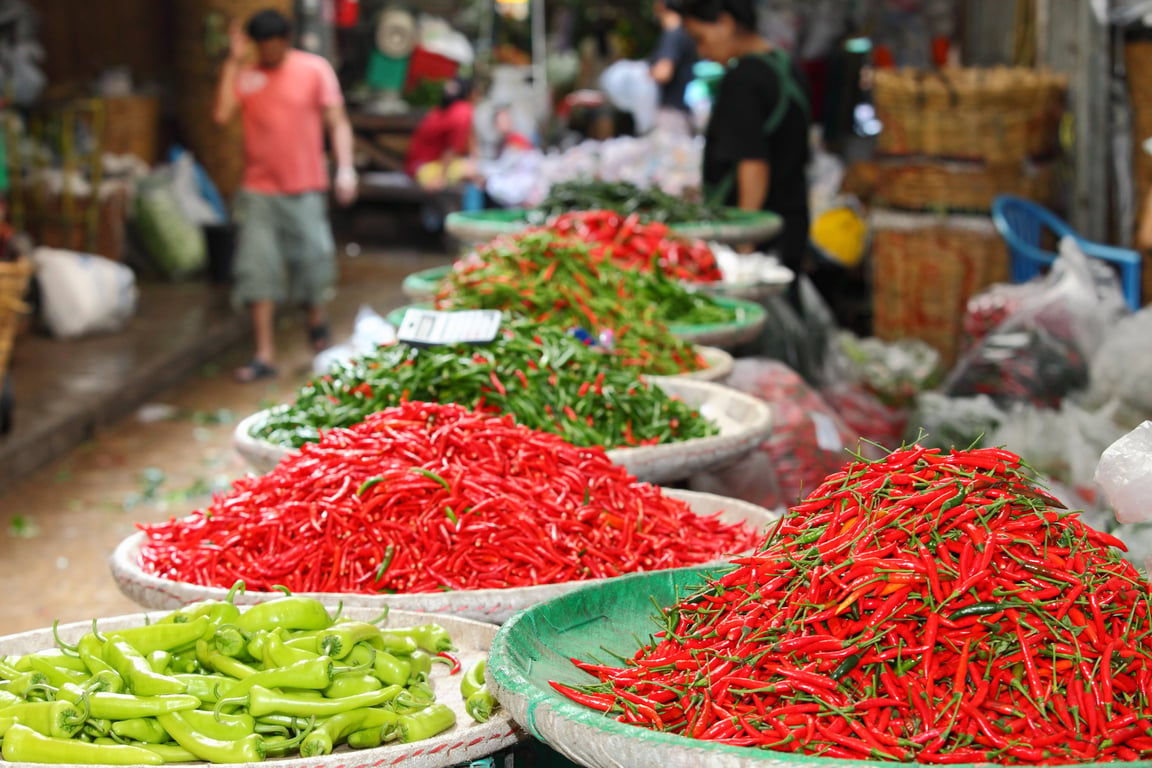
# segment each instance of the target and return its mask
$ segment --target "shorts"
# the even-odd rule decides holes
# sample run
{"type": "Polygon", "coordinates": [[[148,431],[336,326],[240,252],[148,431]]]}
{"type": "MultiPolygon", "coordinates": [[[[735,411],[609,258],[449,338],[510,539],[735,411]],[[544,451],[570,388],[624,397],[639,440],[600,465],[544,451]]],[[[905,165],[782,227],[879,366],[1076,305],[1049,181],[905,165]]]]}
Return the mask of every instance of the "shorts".
{"type": "Polygon", "coordinates": [[[237,197],[234,214],[239,229],[233,267],[234,281],[232,296],[234,304],[240,306],[263,300],[312,306],[322,305],[333,298],[336,277],[335,245],[327,213],[327,195],[322,192],[311,192],[294,195],[272,195],[243,190],[237,197]]]}

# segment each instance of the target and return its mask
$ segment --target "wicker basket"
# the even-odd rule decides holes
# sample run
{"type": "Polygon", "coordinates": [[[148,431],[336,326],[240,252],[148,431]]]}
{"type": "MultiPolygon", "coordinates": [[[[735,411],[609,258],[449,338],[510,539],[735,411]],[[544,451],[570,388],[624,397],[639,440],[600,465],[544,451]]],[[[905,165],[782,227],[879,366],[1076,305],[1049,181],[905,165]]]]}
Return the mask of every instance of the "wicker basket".
{"type": "Polygon", "coordinates": [[[1056,200],[1056,164],[1052,162],[1035,163],[1027,160],[1016,163],[989,164],[977,162],[943,161],[924,158],[906,160],[883,160],[878,163],[874,203],[886,207],[925,211],[990,212],[996,195],[1011,194],[1034,200],[1052,208],[1056,200]]]}
{"type": "Polygon", "coordinates": [[[22,300],[33,271],[33,265],[29,259],[23,257],[14,262],[0,262],[0,381],[5,376],[16,336],[19,315],[27,309],[22,300]]]}
{"type": "MultiPolygon", "coordinates": [[[[1130,99],[1133,113],[1134,166],[1138,207],[1142,205],[1152,191],[1152,157],[1142,146],[1146,139],[1152,138],[1152,82],[1147,75],[1152,71],[1152,41],[1141,40],[1127,43],[1125,47],[1125,56],[1130,99]]],[[[1144,260],[1143,279],[1143,296],[1152,301],[1152,257],[1146,256],[1144,260]]]]}
{"type": "Polygon", "coordinates": [[[932,72],[905,70],[876,72],[875,99],[877,114],[884,127],[879,137],[879,152],[891,155],[914,155],[999,162],[1017,162],[1028,157],[1043,157],[1053,154],[1058,146],[1058,126],[1063,110],[1067,79],[1047,72],[1020,68],[994,68],[990,69],[949,69],[932,72]]]}
{"type": "Polygon", "coordinates": [[[129,154],[134,155],[150,165],[156,163],[159,158],[159,99],[153,96],[131,95],[103,98],[104,119],[103,151],[114,154],[129,154]]]}
{"type": "Polygon", "coordinates": [[[874,334],[882,339],[892,341],[907,338],[921,339],[939,351],[944,365],[949,366],[955,361],[960,341],[963,315],[969,298],[990,285],[1009,280],[1009,259],[1007,249],[989,218],[978,217],[944,216],[900,213],[882,210],[873,213],[874,315],[874,334]]]}

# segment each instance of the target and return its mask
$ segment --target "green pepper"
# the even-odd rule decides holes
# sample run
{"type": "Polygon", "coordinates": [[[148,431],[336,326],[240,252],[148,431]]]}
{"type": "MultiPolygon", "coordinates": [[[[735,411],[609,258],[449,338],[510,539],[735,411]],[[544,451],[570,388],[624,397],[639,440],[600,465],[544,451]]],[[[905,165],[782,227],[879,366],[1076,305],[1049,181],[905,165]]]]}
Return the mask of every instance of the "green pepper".
{"type": "Polygon", "coordinates": [[[276,667],[259,671],[244,679],[234,682],[223,690],[223,697],[232,698],[243,695],[256,684],[268,688],[286,688],[322,690],[328,687],[335,678],[335,667],[332,659],[322,656],[314,659],[300,661],[285,667],[276,667]]]}
{"type": "Polygon", "coordinates": [[[977,616],[982,616],[991,615],[1003,611],[1013,606],[999,603],[989,602],[980,602],[965,607],[953,612],[948,618],[951,621],[977,616]]]}
{"type": "Polygon", "coordinates": [[[301,661],[320,658],[320,654],[311,651],[286,644],[278,632],[272,632],[265,635],[262,649],[267,663],[272,666],[285,667],[301,661]]]}
{"type": "Polygon", "coordinates": [[[112,722],[110,731],[113,735],[127,740],[155,744],[161,744],[170,741],[167,733],[154,717],[119,720],[112,722]]]}
{"type": "Polygon", "coordinates": [[[67,683],[84,684],[92,675],[87,672],[79,672],[62,667],[58,667],[43,658],[37,657],[26,657],[29,661],[30,670],[44,675],[50,686],[59,687],[67,683]]]}
{"type": "MultiPolygon", "coordinates": [[[[144,742],[129,742],[128,745],[146,750],[155,754],[165,763],[180,763],[195,762],[199,759],[192,753],[175,743],[152,744],[144,742]]],[[[98,739],[96,743],[117,743],[111,740],[98,739]]]]}
{"type": "Polygon", "coordinates": [[[332,623],[332,619],[327,610],[321,602],[313,598],[297,596],[286,596],[255,605],[244,611],[234,623],[243,631],[250,634],[261,630],[269,631],[279,627],[291,631],[299,630],[312,631],[327,629],[332,623]]]}
{"type": "Polygon", "coordinates": [[[217,763],[262,762],[266,753],[264,741],[260,736],[254,733],[237,740],[228,740],[214,739],[196,731],[180,713],[168,713],[156,717],[172,740],[201,760],[217,763]]]}
{"type": "Polygon", "coordinates": [[[89,672],[83,660],[78,656],[67,655],[58,649],[53,649],[24,655],[10,660],[12,668],[19,672],[42,671],[47,665],[57,669],[68,670],[79,673],[85,673],[89,672]]]}
{"type": "MultiPolygon", "coordinates": [[[[129,690],[138,696],[150,696],[183,693],[187,688],[186,684],[169,676],[157,674],[152,669],[147,660],[138,649],[126,640],[109,638],[104,647],[104,660],[114,668],[125,681],[129,690]]],[[[171,627],[178,628],[189,625],[174,624],[163,627],[153,627],[159,631],[171,627]]]]}
{"type": "Polygon", "coordinates": [[[395,637],[410,637],[420,649],[432,654],[455,650],[455,646],[448,632],[442,626],[435,624],[426,624],[415,627],[399,628],[389,628],[383,633],[395,637]]]}
{"type": "Polygon", "coordinates": [[[4,691],[0,691],[0,709],[2,709],[15,704],[21,703],[25,700],[18,695],[4,691]]]}
{"type": "Polygon", "coordinates": [[[326,717],[355,709],[377,706],[394,700],[405,690],[399,686],[389,686],[381,690],[338,699],[330,699],[278,692],[257,685],[252,687],[246,696],[233,699],[222,699],[216,704],[218,712],[222,706],[240,703],[246,706],[249,714],[258,719],[271,714],[284,714],[296,717],[326,717]]]}
{"type": "Polygon", "coordinates": [[[228,677],[221,675],[195,674],[179,674],[172,676],[187,685],[186,693],[205,703],[214,703],[219,699],[219,695],[226,687],[235,683],[235,678],[228,677]]]}
{"type": "Polygon", "coordinates": [[[486,660],[481,659],[467,671],[460,681],[460,691],[462,698],[466,700],[482,687],[485,683],[486,660]]]}
{"type": "Polygon", "coordinates": [[[84,690],[94,693],[98,692],[121,693],[125,690],[125,685],[123,679],[114,670],[103,670],[92,675],[85,684],[81,686],[84,690]]]}
{"type": "Polygon", "coordinates": [[[370,728],[356,731],[348,735],[346,743],[351,749],[365,749],[376,748],[382,745],[384,740],[382,728],[370,728]]]}
{"type": "Polygon", "coordinates": [[[227,714],[223,713],[216,714],[212,712],[199,709],[182,711],[181,715],[192,729],[208,737],[223,740],[239,740],[255,732],[256,724],[254,717],[244,713],[227,714]]]}
{"type": "Polygon", "coordinates": [[[157,650],[147,655],[147,660],[152,671],[158,674],[163,675],[168,674],[172,659],[171,653],[161,650],[157,650]]]}
{"type": "Polygon", "coordinates": [[[221,626],[215,630],[212,640],[216,650],[223,655],[235,658],[243,658],[248,656],[248,637],[238,626],[232,624],[221,626]]]}
{"type": "Polygon", "coordinates": [[[197,642],[196,649],[197,660],[206,669],[217,671],[237,679],[244,679],[257,673],[256,669],[238,660],[223,654],[211,648],[208,642],[202,640],[197,642]]]}
{"type": "Polygon", "coordinates": [[[95,674],[102,671],[114,671],[111,665],[104,661],[103,656],[104,643],[93,633],[86,633],[77,643],[77,651],[80,658],[91,673],[95,674]]]}
{"type": "Polygon", "coordinates": [[[435,702],[435,693],[430,683],[417,681],[412,683],[398,695],[391,706],[399,712],[411,712],[420,710],[435,702]]]}
{"type": "Polygon", "coordinates": [[[486,685],[482,685],[478,690],[468,697],[465,703],[465,710],[472,719],[479,723],[485,723],[491,718],[491,714],[498,705],[495,699],[489,691],[486,685]]]}
{"type": "Polygon", "coordinates": [[[371,662],[373,673],[380,681],[388,685],[407,685],[411,677],[412,669],[412,664],[407,658],[399,658],[387,652],[373,648],[366,644],[358,644],[346,658],[347,663],[359,665],[371,662]]]}
{"type": "Polygon", "coordinates": [[[57,694],[59,699],[79,707],[87,706],[90,718],[121,720],[154,716],[163,713],[194,709],[201,705],[201,701],[197,696],[186,694],[170,694],[151,696],[140,696],[120,693],[100,692],[91,692],[77,686],[63,686],[57,694]]]}
{"type": "Polygon", "coordinates": [[[402,715],[397,718],[396,728],[400,741],[407,743],[425,740],[451,728],[456,722],[455,712],[449,707],[440,703],[434,703],[426,708],[414,713],[402,715]]]}
{"type": "Polygon", "coordinates": [[[411,681],[426,681],[431,673],[433,662],[430,654],[422,650],[416,650],[407,657],[412,666],[411,677],[411,681]]]}
{"type": "Polygon", "coordinates": [[[0,746],[0,755],[9,762],[103,765],[160,765],[164,760],[155,752],[134,746],[122,745],[89,744],[75,739],[64,739],[45,736],[21,724],[15,724],[8,729],[0,746]]]}
{"type": "Polygon", "coordinates": [[[30,691],[36,688],[51,684],[42,672],[23,672],[11,677],[5,682],[0,684],[0,691],[4,691],[18,696],[22,699],[27,697],[30,691]]]}
{"type": "Polygon", "coordinates": [[[67,701],[42,702],[36,701],[12,705],[0,710],[0,717],[16,717],[19,723],[30,728],[43,735],[58,738],[70,738],[78,733],[84,725],[86,718],[85,714],[73,704],[67,701]]]}
{"type": "Polygon", "coordinates": [[[384,687],[384,683],[373,674],[362,673],[355,674],[338,675],[324,691],[324,695],[328,698],[341,698],[352,695],[379,690],[384,687]]]}
{"type": "Polygon", "coordinates": [[[192,651],[186,651],[178,653],[172,655],[169,667],[169,673],[173,675],[193,674],[200,670],[200,664],[196,657],[194,648],[192,651]]]}
{"type": "Polygon", "coordinates": [[[342,742],[349,734],[362,729],[366,710],[357,709],[337,714],[322,721],[301,742],[300,751],[301,757],[308,758],[331,754],[334,746],[342,742]]]}
{"type": "Polygon", "coordinates": [[[358,643],[365,642],[377,649],[396,654],[407,654],[419,647],[415,639],[390,631],[383,631],[377,626],[368,622],[350,621],[342,621],[318,635],[317,646],[319,651],[338,659],[344,659],[358,643]]]}
{"type": "Polygon", "coordinates": [[[161,625],[148,625],[103,633],[108,642],[116,640],[125,642],[137,651],[142,657],[159,650],[171,652],[191,647],[209,631],[209,617],[201,616],[193,621],[161,625]]]}

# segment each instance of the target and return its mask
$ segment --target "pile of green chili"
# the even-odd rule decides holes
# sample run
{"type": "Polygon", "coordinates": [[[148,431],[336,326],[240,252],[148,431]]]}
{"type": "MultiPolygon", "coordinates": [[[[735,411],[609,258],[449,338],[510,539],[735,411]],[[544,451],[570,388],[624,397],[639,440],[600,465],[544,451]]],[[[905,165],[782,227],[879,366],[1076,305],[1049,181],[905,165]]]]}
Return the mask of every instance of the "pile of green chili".
{"type": "Polygon", "coordinates": [[[557,326],[540,326],[524,319],[506,319],[497,340],[479,347],[466,344],[422,348],[399,343],[380,347],[375,353],[336,365],[329,374],[317,377],[301,388],[293,404],[273,410],[252,436],[294,447],[319,440],[320,431],[359,424],[368,415],[405,401],[456,403],[491,414],[511,414],[518,423],[537,430],[553,433],[576,445],[614,447],[681,441],[715,434],[716,428],[686,403],[639,379],[627,359],[587,345],[557,326]]]}
{"type": "Polygon", "coordinates": [[[671,335],[667,324],[702,325],[734,322],[737,317],[736,311],[718,304],[712,297],[689,290],[657,268],[644,272],[623,268],[608,258],[602,248],[593,249],[577,239],[548,230],[530,230],[520,234],[499,238],[486,245],[451,273],[445,288],[436,300],[441,309],[497,309],[527,315],[538,322],[582,327],[596,333],[605,328],[614,332],[616,346],[643,358],[653,348],[672,348],[684,356],[687,344],[671,335]]]}
{"type": "Polygon", "coordinates": [[[570,181],[553,186],[547,197],[532,213],[532,218],[541,220],[572,211],[595,210],[611,210],[627,215],[637,213],[647,220],[673,224],[723,220],[726,214],[725,209],[696,202],[666,193],[658,188],[641,188],[629,182],[583,181],[570,181]]]}
{"type": "MultiPolygon", "coordinates": [[[[336,618],[316,599],[288,595],[243,610],[228,600],[207,600],[181,608],[153,624],[108,631],[94,627],[73,646],[57,637],[57,648],[0,659],[0,754],[8,762],[139,765],[187,762],[238,763],[295,755],[307,758],[329,754],[340,744],[354,749],[378,747],[390,741],[411,742],[430,738],[456,725],[454,709],[436,700],[428,680],[434,660],[452,665],[452,674],[462,671],[450,636],[436,623],[402,629],[336,618]]],[[[466,711],[479,721],[489,718],[494,704],[486,690],[461,686],[470,697],[466,711]]]]}

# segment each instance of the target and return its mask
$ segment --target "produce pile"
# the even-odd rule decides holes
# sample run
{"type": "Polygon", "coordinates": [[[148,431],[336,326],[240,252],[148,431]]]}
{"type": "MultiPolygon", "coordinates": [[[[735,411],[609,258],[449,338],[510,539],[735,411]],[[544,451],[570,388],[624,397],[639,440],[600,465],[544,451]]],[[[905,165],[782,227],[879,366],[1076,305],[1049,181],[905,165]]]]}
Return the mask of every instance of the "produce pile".
{"type": "Polygon", "coordinates": [[[677,236],[663,222],[643,223],[639,214],[624,215],[611,211],[595,210],[562,214],[548,224],[548,229],[564,236],[573,237],[592,245],[592,255],[603,259],[610,259],[621,268],[643,272],[662,271],[671,278],[693,283],[709,283],[723,280],[723,274],[712,250],[702,241],[690,240],[677,236]]]}
{"type": "MultiPolygon", "coordinates": [[[[350,360],[303,386],[293,404],[273,411],[254,436],[294,448],[320,439],[322,430],[352,426],[376,411],[408,401],[452,402],[489,414],[511,414],[520,425],[557,434],[575,445],[611,448],[679,441],[713,435],[717,429],[683,401],[671,397],[658,387],[639,379],[625,358],[585,344],[557,326],[540,325],[520,318],[506,321],[497,340],[484,346],[462,345],[422,348],[399,343],[380,347],[375,353],[350,360]]],[[[676,367],[676,361],[661,359],[655,367],[676,367]]]]}
{"type": "Polygon", "coordinates": [[[439,309],[494,309],[527,316],[537,322],[584,329],[596,337],[604,330],[611,331],[613,349],[637,366],[651,373],[676,373],[699,369],[700,364],[688,343],[670,334],[667,324],[702,325],[737,321],[737,312],[722,306],[708,296],[690,291],[661,272],[642,274],[597,259],[586,244],[546,231],[533,231],[496,239],[456,266],[436,301],[439,309]],[[680,367],[674,370],[652,370],[656,356],[673,359],[680,367]]]}
{"type": "Polygon", "coordinates": [[[354,428],[326,432],[319,443],[306,445],[265,476],[237,480],[232,492],[186,518],[140,528],[147,534],[140,554],[143,570],[163,578],[222,588],[239,579],[262,591],[279,584],[300,592],[408,593],[469,589],[519,587],[614,576],[622,573],[699,564],[751,548],[757,534],[752,528],[694,514],[683,502],[665,497],[657,487],[641,483],[610,461],[603,449],[574,447],[556,436],[515,424],[510,417],[490,418],[457,405],[411,402],[373,414],[354,428]]]}
{"type": "Polygon", "coordinates": [[[529,217],[538,221],[572,211],[606,210],[628,215],[639,214],[647,220],[673,224],[694,223],[725,220],[728,215],[727,209],[690,201],[683,197],[669,194],[656,187],[642,188],[628,182],[582,181],[570,181],[554,185],[546,198],[529,217]]]}
{"type": "Polygon", "coordinates": [[[1119,540],[1087,527],[1031,482],[1016,455],[995,448],[944,453],[917,447],[894,452],[883,461],[851,463],[790,511],[753,556],[735,559],[733,569],[658,617],[662,630],[621,669],[576,662],[601,682],[578,689],[552,683],[569,698],[643,727],[726,744],[839,758],[951,763],[1048,763],[1146,759],[1152,756],[1152,658],[1149,584],[1118,554],[1119,540]]]}
{"type": "MultiPolygon", "coordinates": [[[[434,659],[453,664],[453,674],[460,671],[451,636],[436,623],[408,628],[381,627],[377,623],[334,619],[319,600],[289,595],[243,610],[233,604],[230,600],[198,602],[175,611],[153,624],[101,632],[97,624],[73,646],[58,640],[57,648],[0,660],[0,754],[9,762],[140,765],[187,762],[240,763],[296,755],[307,758],[330,754],[338,745],[369,749],[390,741],[413,742],[430,738],[456,725],[454,709],[436,699],[428,680],[434,659]]],[[[491,715],[492,700],[487,691],[461,682],[469,713],[482,722],[491,715]]]]}

